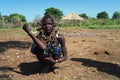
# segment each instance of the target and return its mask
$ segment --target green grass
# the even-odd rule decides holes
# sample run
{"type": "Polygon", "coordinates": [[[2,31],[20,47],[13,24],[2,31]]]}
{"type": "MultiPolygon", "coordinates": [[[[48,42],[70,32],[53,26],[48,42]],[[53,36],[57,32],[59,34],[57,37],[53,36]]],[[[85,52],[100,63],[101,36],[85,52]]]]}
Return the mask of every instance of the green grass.
{"type": "MultiPolygon", "coordinates": [[[[105,25],[99,26],[101,25],[94,25],[84,26],[80,25],[82,26],[70,26],[58,27],[61,29],[120,29],[120,25],[105,25]]],[[[21,27],[17,27],[19,28],[0,28],[0,35],[5,35],[16,36],[20,36],[27,35],[23,30],[21,27]]]]}
{"type": "Polygon", "coordinates": [[[27,34],[21,29],[23,28],[19,27],[17,28],[0,28],[0,35],[4,35],[17,36],[22,36],[27,34]]]}
{"type": "Polygon", "coordinates": [[[65,29],[70,28],[83,29],[120,29],[120,25],[92,25],[86,26],[82,25],[84,26],[69,26],[59,27],[62,28],[67,28],[65,29]]]}

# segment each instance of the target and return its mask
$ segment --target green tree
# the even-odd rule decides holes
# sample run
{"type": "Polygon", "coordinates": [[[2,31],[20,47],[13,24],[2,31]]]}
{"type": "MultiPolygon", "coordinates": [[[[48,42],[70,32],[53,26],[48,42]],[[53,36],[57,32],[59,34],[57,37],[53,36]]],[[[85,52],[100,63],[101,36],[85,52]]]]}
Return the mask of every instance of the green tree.
{"type": "Polygon", "coordinates": [[[0,11],[0,21],[2,19],[2,15],[0,11]]]}
{"type": "Polygon", "coordinates": [[[113,20],[120,20],[120,12],[116,11],[115,11],[112,17],[113,20]]]}
{"type": "Polygon", "coordinates": [[[90,18],[84,13],[83,14],[79,14],[79,16],[85,19],[86,19],[90,18]]]}
{"type": "Polygon", "coordinates": [[[101,12],[97,14],[97,19],[109,19],[108,13],[105,11],[101,12]]]}
{"type": "Polygon", "coordinates": [[[52,16],[55,20],[59,21],[62,17],[63,16],[63,12],[60,10],[56,8],[52,7],[45,9],[45,11],[44,15],[48,14],[52,16]]]}
{"type": "Polygon", "coordinates": [[[11,20],[12,19],[8,16],[6,15],[2,16],[4,17],[4,20],[10,22],[11,20]]]}
{"type": "Polygon", "coordinates": [[[19,21],[26,22],[26,20],[25,16],[22,15],[17,13],[13,13],[15,14],[10,14],[9,18],[10,17],[11,18],[19,21]]]}

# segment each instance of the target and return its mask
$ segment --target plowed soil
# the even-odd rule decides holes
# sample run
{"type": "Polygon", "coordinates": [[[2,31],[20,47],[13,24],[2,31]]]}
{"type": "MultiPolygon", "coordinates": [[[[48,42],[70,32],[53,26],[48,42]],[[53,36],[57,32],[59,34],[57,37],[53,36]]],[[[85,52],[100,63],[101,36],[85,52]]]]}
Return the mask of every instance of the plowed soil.
{"type": "Polygon", "coordinates": [[[11,29],[9,30],[1,30],[0,33],[0,80],[120,80],[120,34],[120,30],[111,30],[113,29],[105,30],[85,29],[62,29],[61,28],[60,33],[64,34],[66,40],[66,44],[68,53],[68,58],[65,62],[59,63],[58,63],[54,66],[59,67],[60,70],[58,74],[54,74],[53,72],[47,72],[40,74],[39,71],[40,65],[35,55],[31,54],[30,50],[32,42],[32,41],[26,33],[21,29],[11,29]]]}

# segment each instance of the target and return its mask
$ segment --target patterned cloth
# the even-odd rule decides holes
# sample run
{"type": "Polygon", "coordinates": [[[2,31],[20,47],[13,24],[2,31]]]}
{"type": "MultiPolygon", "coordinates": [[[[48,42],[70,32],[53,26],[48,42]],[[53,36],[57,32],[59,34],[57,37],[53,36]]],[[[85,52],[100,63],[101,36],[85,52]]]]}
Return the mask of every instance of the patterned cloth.
{"type": "MultiPolygon", "coordinates": [[[[59,59],[61,57],[61,52],[62,52],[59,40],[55,40],[55,39],[58,39],[56,38],[56,34],[54,34],[54,36],[52,35],[52,37],[54,37],[53,39],[52,38],[48,40],[48,39],[45,39],[45,42],[46,42],[46,49],[45,50],[39,49],[38,46],[35,43],[33,43],[32,47],[31,47],[31,51],[33,54],[36,54],[36,53],[44,57],[50,57],[50,53],[54,59],[56,60],[56,59],[59,59]]],[[[45,38],[45,35],[42,34],[41,32],[39,33],[38,38],[41,40],[42,39],[43,40],[43,38],[45,38]],[[44,36],[44,37],[43,37],[44,36]]]]}

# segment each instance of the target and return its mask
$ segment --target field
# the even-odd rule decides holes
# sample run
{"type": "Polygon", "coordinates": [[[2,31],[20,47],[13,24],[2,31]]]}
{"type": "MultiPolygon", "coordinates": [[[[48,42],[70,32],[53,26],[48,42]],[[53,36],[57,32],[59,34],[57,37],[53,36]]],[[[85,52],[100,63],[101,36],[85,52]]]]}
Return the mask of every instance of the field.
{"type": "Polygon", "coordinates": [[[26,33],[20,28],[16,28],[14,29],[0,29],[0,80],[120,80],[120,34],[120,30],[118,29],[103,29],[105,30],[99,29],[73,29],[75,28],[69,29],[60,29],[60,33],[63,33],[65,37],[68,54],[68,58],[65,62],[56,64],[57,67],[59,67],[60,71],[57,75],[52,72],[47,73],[43,74],[39,74],[39,63],[37,60],[35,55],[31,54],[30,49],[32,42],[32,41],[26,33]]]}

